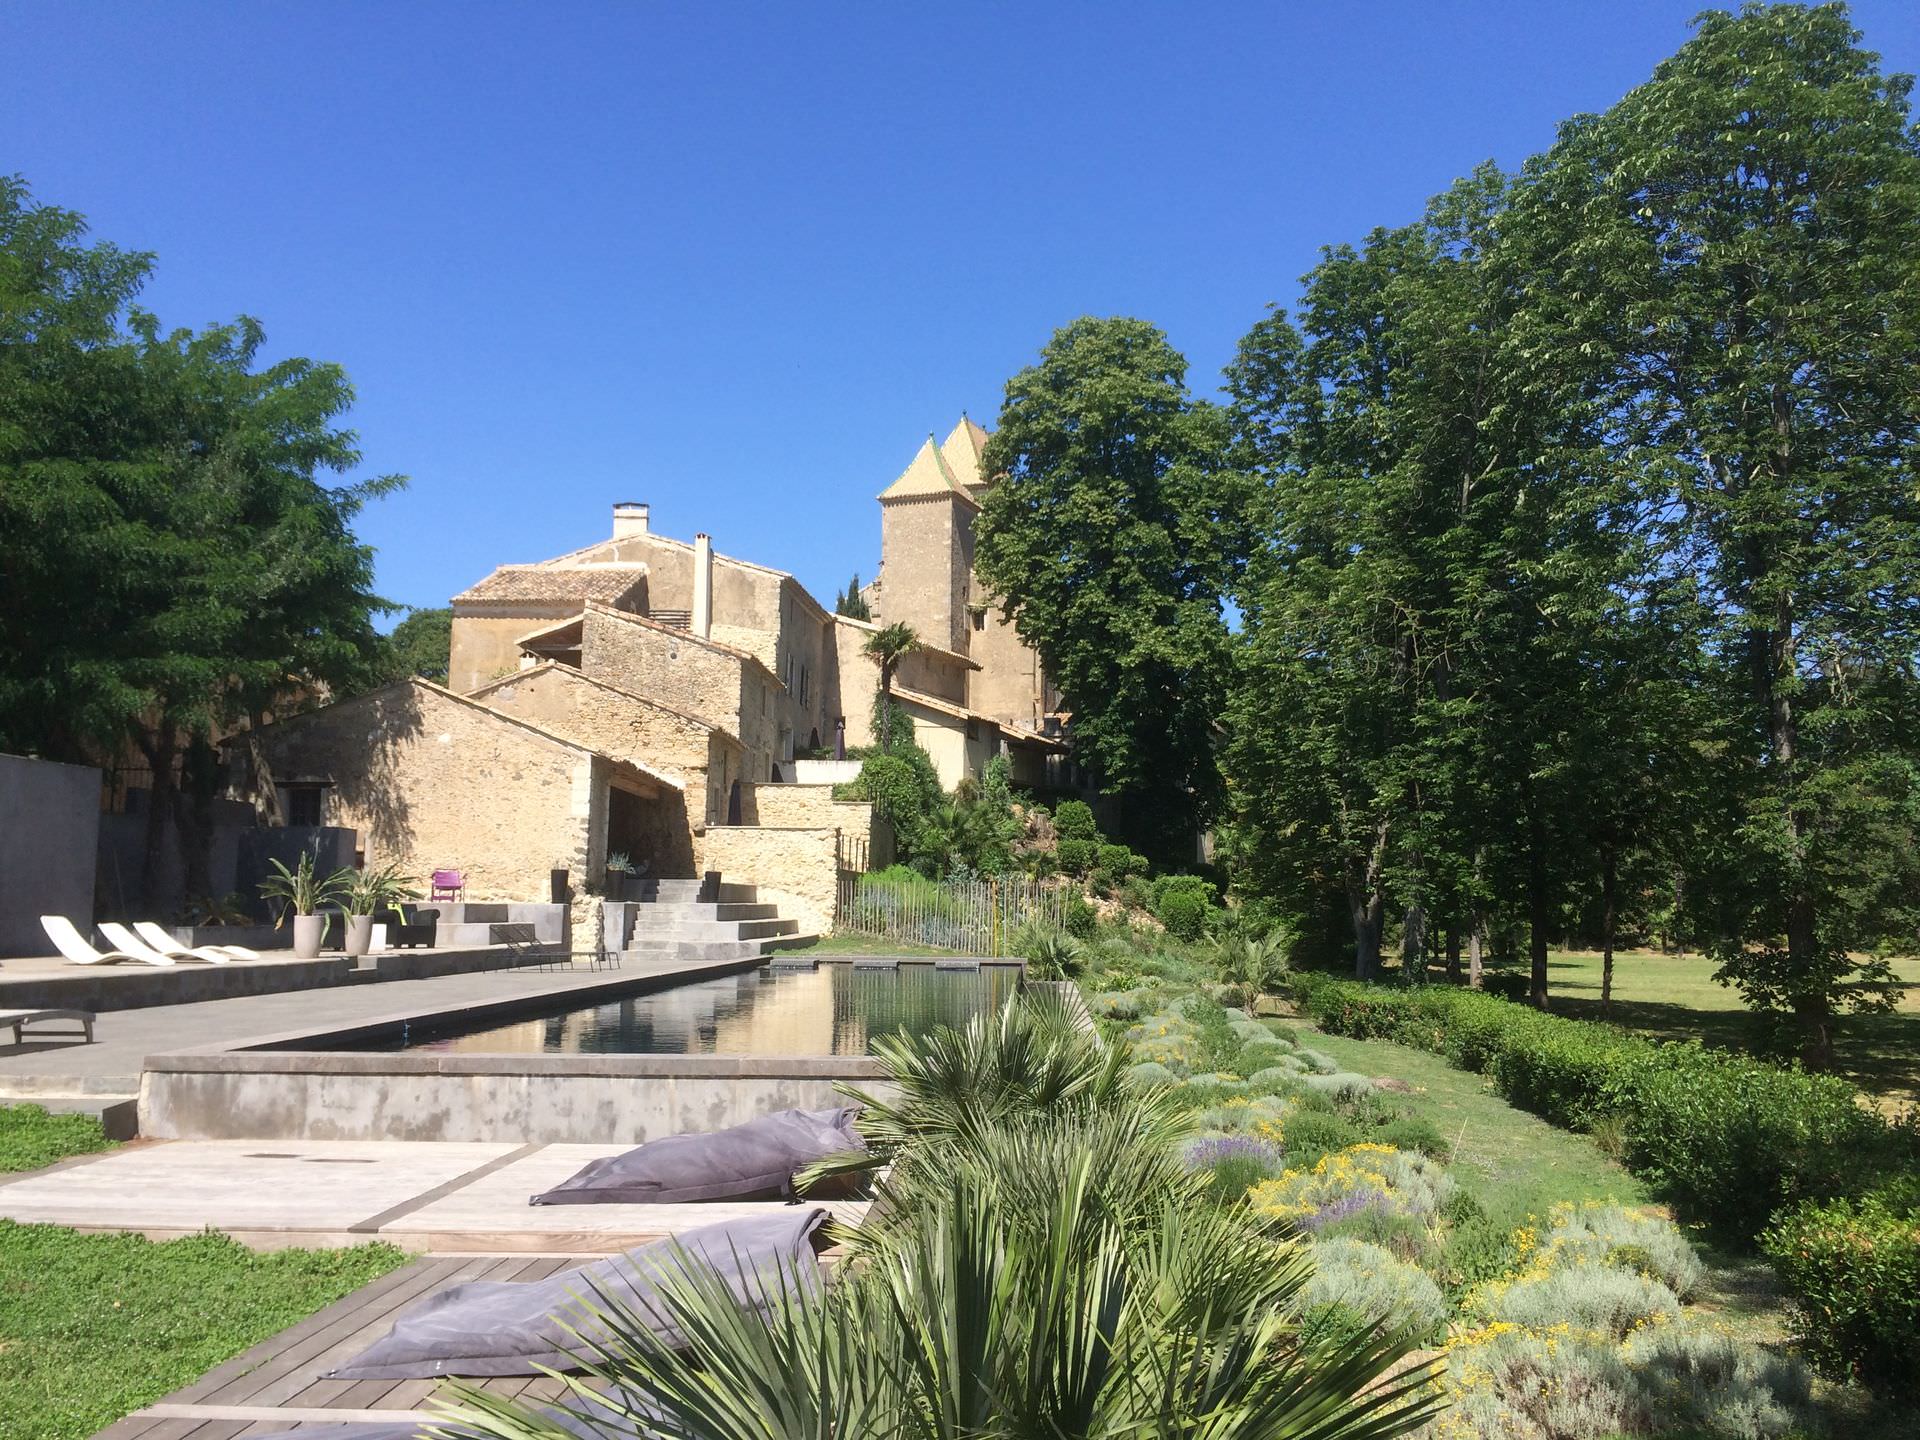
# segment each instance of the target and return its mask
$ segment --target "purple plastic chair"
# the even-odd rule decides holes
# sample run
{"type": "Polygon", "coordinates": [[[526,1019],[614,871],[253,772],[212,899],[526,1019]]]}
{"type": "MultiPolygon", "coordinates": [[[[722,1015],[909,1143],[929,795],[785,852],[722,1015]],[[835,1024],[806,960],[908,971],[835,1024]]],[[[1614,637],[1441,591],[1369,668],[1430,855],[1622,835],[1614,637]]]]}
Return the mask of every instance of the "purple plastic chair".
{"type": "Polygon", "coordinates": [[[460,871],[451,869],[438,869],[432,872],[430,900],[458,901],[464,889],[464,880],[460,871]]]}

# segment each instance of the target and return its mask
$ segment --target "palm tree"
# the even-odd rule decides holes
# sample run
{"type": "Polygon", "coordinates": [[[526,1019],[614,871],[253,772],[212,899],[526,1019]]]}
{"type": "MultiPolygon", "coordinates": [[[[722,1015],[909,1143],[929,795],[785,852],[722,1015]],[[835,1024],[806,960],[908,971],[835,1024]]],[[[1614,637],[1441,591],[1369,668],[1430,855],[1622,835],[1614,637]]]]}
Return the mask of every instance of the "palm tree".
{"type": "Polygon", "coordinates": [[[865,654],[877,662],[880,669],[880,696],[881,746],[883,751],[890,749],[891,691],[894,676],[901,659],[921,646],[917,634],[906,622],[897,622],[880,629],[869,638],[863,648],[865,654]]]}
{"type": "Polygon", "coordinates": [[[1300,1319],[1301,1295],[1314,1267],[1307,1248],[1261,1236],[1244,1208],[1206,1204],[1201,1180],[1173,1161],[1143,1193],[1139,1166],[1119,1176],[1105,1168],[1116,1154],[1143,1154],[1121,1115],[1062,1119],[1034,1115],[982,1134],[972,1150],[914,1185],[910,1211],[887,1204],[892,1223],[857,1238],[855,1252],[825,1288],[796,1276],[768,1277],[751,1305],[743,1305],[716,1271],[689,1261],[660,1276],[660,1315],[638,1315],[602,1299],[581,1302],[605,1339],[578,1357],[587,1370],[559,1409],[543,1415],[462,1385],[443,1421],[497,1440],[554,1440],[586,1432],[575,1417],[594,1415],[593,1434],[690,1440],[823,1440],[852,1436],[916,1440],[1386,1440],[1418,1428],[1439,1408],[1430,1365],[1400,1368],[1411,1347],[1391,1334],[1352,1335],[1300,1319]],[[671,1349],[658,1332],[663,1318],[685,1348],[671,1349]]]}
{"type": "Polygon", "coordinates": [[[543,1412],[461,1385],[440,1420],[449,1432],[508,1440],[568,1440],[586,1433],[612,1440],[1196,1440],[1387,1440],[1421,1426],[1439,1407],[1430,1366],[1403,1366],[1412,1346],[1401,1337],[1309,1323],[1299,1313],[1312,1262],[1307,1248],[1263,1234],[1247,1209],[1207,1203],[1204,1178],[1181,1164],[1179,1140],[1192,1126],[1163,1092],[1127,1082],[1128,1050],[1076,1029],[1063,1006],[1026,1000],[968,1026],[880,1049],[897,1094],[862,1115],[863,1132],[892,1165],[830,1285],[799,1275],[768,1276],[749,1305],[712,1268],[686,1261],[660,1276],[659,1314],[639,1315],[603,1298],[582,1302],[601,1340],[577,1356],[586,1371],[560,1405],[543,1412]],[[662,1320],[685,1348],[662,1342],[662,1320]]]}

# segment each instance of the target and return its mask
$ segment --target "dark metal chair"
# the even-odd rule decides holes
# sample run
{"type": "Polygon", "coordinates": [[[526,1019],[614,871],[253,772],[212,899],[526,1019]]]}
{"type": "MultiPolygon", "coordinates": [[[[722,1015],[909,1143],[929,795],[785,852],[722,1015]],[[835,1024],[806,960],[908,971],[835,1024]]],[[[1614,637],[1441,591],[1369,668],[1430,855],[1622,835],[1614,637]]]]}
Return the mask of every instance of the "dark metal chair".
{"type": "Polygon", "coordinates": [[[438,911],[434,909],[418,909],[410,922],[399,909],[388,909],[376,913],[375,922],[386,926],[387,945],[389,949],[403,947],[434,947],[437,931],[438,911]]]}
{"type": "Polygon", "coordinates": [[[618,968],[620,961],[619,953],[602,948],[590,951],[569,951],[557,942],[544,942],[536,939],[534,926],[529,923],[513,923],[495,926],[493,933],[510,950],[512,968],[537,968],[543,970],[574,969],[576,960],[585,959],[592,970],[618,968]]]}

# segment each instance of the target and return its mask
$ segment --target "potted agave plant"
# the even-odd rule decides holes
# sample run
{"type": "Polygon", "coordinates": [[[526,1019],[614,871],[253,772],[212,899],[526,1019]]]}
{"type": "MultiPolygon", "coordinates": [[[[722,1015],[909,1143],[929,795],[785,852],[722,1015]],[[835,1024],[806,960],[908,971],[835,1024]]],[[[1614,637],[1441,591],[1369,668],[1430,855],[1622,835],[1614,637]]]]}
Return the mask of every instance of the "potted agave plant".
{"type": "Polygon", "coordinates": [[[392,862],[382,867],[343,872],[347,877],[344,893],[347,912],[344,950],[348,956],[365,956],[370,948],[372,927],[376,913],[386,909],[396,909],[404,902],[419,898],[418,880],[402,873],[398,862],[392,862]]]}
{"type": "Polygon", "coordinates": [[[290,912],[293,917],[293,950],[297,959],[317,958],[331,918],[321,913],[321,906],[342,897],[352,872],[342,870],[323,877],[318,874],[313,853],[304,850],[292,871],[277,859],[269,859],[274,872],[258,884],[263,897],[283,904],[276,921],[276,930],[290,912]]]}

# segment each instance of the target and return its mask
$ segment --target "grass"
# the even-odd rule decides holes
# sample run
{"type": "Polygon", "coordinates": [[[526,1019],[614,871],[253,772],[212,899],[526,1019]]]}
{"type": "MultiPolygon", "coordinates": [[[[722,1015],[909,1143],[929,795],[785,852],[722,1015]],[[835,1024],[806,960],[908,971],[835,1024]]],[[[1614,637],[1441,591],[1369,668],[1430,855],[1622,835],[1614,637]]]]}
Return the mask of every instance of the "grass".
{"type": "Polygon", "coordinates": [[[1611,1200],[1630,1205],[1649,1203],[1643,1184],[1604,1154],[1590,1138],[1562,1130],[1505,1102],[1483,1076],[1451,1068],[1442,1057],[1386,1041],[1353,1039],[1312,1031],[1304,1043],[1333,1057],[1343,1068],[1374,1076],[1393,1077],[1413,1088],[1390,1097],[1415,1117],[1432,1122],[1453,1144],[1452,1173],[1500,1224],[1517,1227],[1529,1215],[1544,1216],[1557,1201],[1611,1200]]]}
{"type": "Polygon", "coordinates": [[[70,1156],[112,1149],[97,1118],[87,1115],[51,1114],[39,1105],[0,1106],[0,1173],[38,1169],[70,1156]]]}
{"type": "Polygon", "coordinates": [[[907,956],[941,958],[950,958],[960,953],[953,950],[859,934],[833,933],[821,937],[807,946],[784,949],[780,953],[798,955],[848,955],[907,956]]]}
{"type": "Polygon", "coordinates": [[[11,1440],[82,1440],[130,1411],[158,1399],[234,1355],[409,1260],[393,1246],[376,1244],[341,1250],[254,1252],[214,1232],[159,1244],[131,1235],[98,1235],[0,1220],[0,1434],[11,1440]]]}
{"type": "MultiPolygon", "coordinates": [[[[1769,1053],[1766,1023],[1745,1009],[1737,991],[1712,981],[1715,962],[1700,955],[1668,955],[1643,949],[1616,953],[1611,1022],[1665,1040],[1698,1039],[1709,1045],[1769,1053]]],[[[1834,1025],[1838,1070],[1886,1106],[1920,1103],[1920,958],[1893,961],[1895,973],[1907,988],[1896,1010],[1881,1014],[1842,1013],[1834,1025]]],[[[1600,1020],[1601,957],[1595,952],[1553,952],[1549,960],[1549,1001],[1554,1012],[1580,1019],[1600,1020]]]]}

